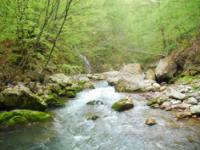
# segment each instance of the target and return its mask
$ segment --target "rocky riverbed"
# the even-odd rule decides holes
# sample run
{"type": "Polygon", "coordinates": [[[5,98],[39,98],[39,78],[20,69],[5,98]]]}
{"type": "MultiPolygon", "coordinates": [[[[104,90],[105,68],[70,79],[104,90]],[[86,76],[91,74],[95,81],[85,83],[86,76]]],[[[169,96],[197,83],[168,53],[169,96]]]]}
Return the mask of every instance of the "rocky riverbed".
{"type": "Polygon", "coordinates": [[[66,99],[65,106],[57,109],[54,109],[50,111],[53,117],[51,120],[35,124],[28,124],[22,128],[18,128],[14,130],[10,130],[6,132],[0,132],[0,142],[2,150],[21,150],[25,149],[36,150],[40,149],[43,150],[64,150],[68,149],[77,150],[111,150],[130,150],[134,149],[147,150],[170,150],[174,149],[179,150],[194,150],[199,149],[200,143],[200,123],[197,119],[181,120],[177,120],[173,113],[159,109],[151,109],[147,104],[146,96],[142,96],[142,93],[118,93],[113,86],[108,85],[106,81],[101,81],[99,82],[94,82],[94,89],[86,89],[78,93],[75,98],[66,99]],[[130,106],[128,107],[122,107],[127,109],[127,111],[117,111],[112,107],[115,103],[125,106],[130,106]]]}
{"type": "MultiPolygon", "coordinates": [[[[166,111],[175,111],[177,119],[194,118],[199,118],[200,110],[200,78],[196,77],[197,78],[192,77],[192,80],[185,77],[178,78],[176,82],[172,84],[160,83],[156,82],[156,73],[151,69],[144,72],[139,64],[129,64],[124,66],[121,70],[117,71],[113,71],[107,72],[100,74],[91,74],[83,75],[67,76],[63,74],[55,74],[51,76],[46,77],[44,83],[34,82],[23,83],[19,83],[16,85],[9,85],[1,91],[0,98],[0,107],[2,111],[0,115],[0,125],[1,129],[5,129],[13,126],[17,125],[21,123],[32,122],[37,122],[37,119],[33,120],[29,121],[22,112],[20,118],[17,113],[12,113],[12,111],[10,116],[5,115],[5,111],[16,110],[16,108],[18,112],[21,110],[29,110],[25,113],[30,113],[31,115],[35,111],[42,111],[48,115],[48,110],[51,108],[63,107],[67,99],[75,97],[77,93],[84,89],[94,88],[93,81],[102,80],[106,80],[110,85],[114,87],[117,92],[132,93],[137,93],[142,96],[146,98],[146,105],[153,109],[162,109],[166,111]]],[[[129,97],[125,97],[117,103],[113,104],[112,108],[117,111],[122,111],[133,108],[134,105],[129,97]]],[[[87,118],[95,121],[99,117],[88,113],[87,118]]],[[[93,101],[88,104],[101,104],[101,101],[93,101]]],[[[161,72],[159,72],[160,77],[161,76],[161,72]]],[[[6,114],[10,114],[7,111],[6,114]]]]}

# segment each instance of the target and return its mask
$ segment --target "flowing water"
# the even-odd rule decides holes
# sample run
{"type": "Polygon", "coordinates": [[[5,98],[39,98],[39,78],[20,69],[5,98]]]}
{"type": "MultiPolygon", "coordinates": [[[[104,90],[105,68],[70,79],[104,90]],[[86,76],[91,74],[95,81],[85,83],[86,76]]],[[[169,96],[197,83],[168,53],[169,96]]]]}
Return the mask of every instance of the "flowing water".
{"type": "Polygon", "coordinates": [[[135,105],[134,109],[119,113],[112,110],[111,106],[114,102],[127,95],[127,94],[116,93],[113,87],[109,86],[106,82],[98,82],[95,89],[85,90],[79,93],[77,97],[67,102],[65,107],[59,109],[53,110],[55,116],[53,121],[37,124],[31,126],[13,130],[14,131],[0,133],[0,150],[200,150],[200,122],[195,122],[191,121],[185,122],[177,121],[171,113],[155,109],[151,109],[145,105],[145,99],[137,94],[128,94],[133,97],[135,105]],[[84,116],[88,112],[94,112],[100,116],[100,119],[93,121],[86,120],[84,116]],[[155,117],[158,123],[156,126],[148,126],[144,124],[146,117],[155,117]],[[85,105],[89,100],[99,100],[103,101],[104,105],[92,106],[85,105]]]}

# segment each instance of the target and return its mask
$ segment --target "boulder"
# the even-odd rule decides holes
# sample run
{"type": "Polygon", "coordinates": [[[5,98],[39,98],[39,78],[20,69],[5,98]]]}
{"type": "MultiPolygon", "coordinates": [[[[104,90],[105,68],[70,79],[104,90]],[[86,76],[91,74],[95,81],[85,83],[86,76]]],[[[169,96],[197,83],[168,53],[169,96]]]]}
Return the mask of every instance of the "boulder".
{"type": "Polygon", "coordinates": [[[14,110],[10,111],[2,112],[0,114],[0,129],[5,129],[9,127],[14,127],[14,126],[23,124],[35,122],[39,122],[44,121],[52,117],[51,116],[51,115],[47,113],[43,112],[28,110],[14,110]]]}
{"type": "Polygon", "coordinates": [[[135,64],[128,64],[122,67],[122,69],[120,71],[121,73],[135,75],[142,74],[142,72],[141,65],[137,63],[133,63],[135,64]]]}
{"type": "Polygon", "coordinates": [[[118,81],[115,86],[116,91],[121,92],[133,92],[138,91],[142,88],[141,87],[139,80],[135,79],[137,80],[134,80],[122,79],[118,81]]]}
{"type": "Polygon", "coordinates": [[[145,124],[151,126],[157,124],[155,119],[151,117],[149,118],[147,118],[145,122],[145,124]]]}
{"type": "Polygon", "coordinates": [[[85,118],[88,120],[93,120],[94,121],[100,118],[99,116],[94,113],[87,113],[86,115],[85,113],[85,118]]]}
{"type": "Polygon", "coordinates": [[[166,81],[167,82],[172,78],[173,78],[175,74],[177,71],[177,66],[173,59],[173,58],[168,56],[168,57],[161,59],[158,64],[155,71],[157,81],[160,82],[166,81]]]}
{"type": "Polygon", "coordinates": [[[109,71],[111,72],[107,72],[103,73],[104,78],[106,79],[109,84],[113,86],[114,84],[115,86],[120,79],[121,79],[119,71],[109,71]]]}
{"type": "Polygon", "coordinates": [[[67,86],[71,86],[73,83],[72,78],[68,76],[67,76],[64,74],[60,74],[62,73],[58,74],[55,74],[51,76],[50,75],[47,79],[47,82],[59,84],[59,85],[64,87],[67,86]]]}
{"type": "Polygon", "coordinates": [[[4,109],[26,109],[39,110],[43,110],[47,108],[47,105],[44,100],[40,97],[31,92],[30,89],[21,84],[22,85],[12,86],[14,87],[9,87],[2,91],[0,101],[1,104],[4,109]]]}
{"type": "Polygon", "coordinates": [[[134,107],[133,101],[129,98],[126,98],[122,99],[116,102],[112,105],[112,109],[114,109],[116,111],[123,111],[128,110],[134,107]]]}
{"type": "Polygon", "coordinates": [[[98,100],[93,100],[86,103],[88,105],[103,105],[104,103],[102,101],[98,100]]]}
{"type": "Polygon", "coordinates": [[[200,115],[200,105],[195,105],[197,106],[191,106],[190,109],[191,113],[194,114],[200,115]]]}

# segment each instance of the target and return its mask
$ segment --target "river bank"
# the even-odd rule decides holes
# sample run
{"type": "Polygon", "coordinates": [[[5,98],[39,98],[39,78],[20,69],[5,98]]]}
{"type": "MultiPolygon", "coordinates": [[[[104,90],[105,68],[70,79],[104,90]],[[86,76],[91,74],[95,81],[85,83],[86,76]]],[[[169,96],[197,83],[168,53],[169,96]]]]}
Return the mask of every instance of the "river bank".
{"type": "Polygon", "coordinates": [[[3,149],[1,150],[9,150],[14,149],[18,150],[27,149],[35,150],[40,149],[47,149],[52,150],[56,149],[61,150],[71,149],[92,150],[97,150],[102,149],[109,150],[111,149],[116,150],[120,149],[124,150],[133,149],[142,149],[157,150],[164,149],[168,150],[175,149],[179,150],[186,149],[194,150],[199,148],[200,144],[199,142],[200,138],[200,124],[198,120],[193,119],[177,121],[176,117],[170,112],[157,109],[152,109],[146,105],[146,98],[140,93],[119,93],[115,91],[114,87],[109,85],[106,81],[94,82],[94,89],[86,89],[81,92],[74,98],[68,99],[65,103],[65,107],[51,110],[54,119],[45,122],[19,128],[8,132],[0,132],[0,142],[3,149]],[[111,109],[112,104],[118,101],[118,100],[128,96],[133,99],[134,107],[128,111],[122,112],[118,112],[111,109]],[[145,125],[145,120],[150,117],[154,117],[158,123],[153,126],[149,126],[145,125]],[[100,117],[95,121],[91,120],[87,120],[85,115],[92,112],[100,117]],[[88,105],[86,104],[93,100],[98,100],[104,103],[103,104],[93,105],[88,105]]]}

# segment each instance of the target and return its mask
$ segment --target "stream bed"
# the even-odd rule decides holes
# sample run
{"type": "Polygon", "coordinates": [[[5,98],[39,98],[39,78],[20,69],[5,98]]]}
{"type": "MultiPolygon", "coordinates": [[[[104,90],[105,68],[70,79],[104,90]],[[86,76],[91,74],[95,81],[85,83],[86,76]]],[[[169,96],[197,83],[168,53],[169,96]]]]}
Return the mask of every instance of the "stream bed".
{"type": "Polygon", "coordinates": [[[74,99],[67,101],[65,107],[53,110],[54,117],[53,121],[50,121],[33,125],[28,127],[20,128],[10,131],[0,133],[0,150],[200,150],[200,122],[196,120],[182,121],[176,121],[176,119],[172,113],[157,109],[151,109],[147,106],[144,98],[138,94],[133,94],[117,93],[112,86],[108,86],[107,82],[102,81],[95,83],[95,89],[85,90],[81,92],[74,99]],[[131,96],[134,101],[135,107],[129,111],[121,112],[116,112],[111,109],[112,104],[121,98],[127,97],[125,96],[131,96]],[[101,117],[95,121],[87,120],[85,118],[85,114],[89,112],[97,114],[101,117]],[[149,117],[154,117],[158,124],[153,126],[148,126],[144,124],[145,120],[149,117]],[[92,100],[100,100],[105,104],[92,106],[90,106],[85,104],[92,100]]]}

